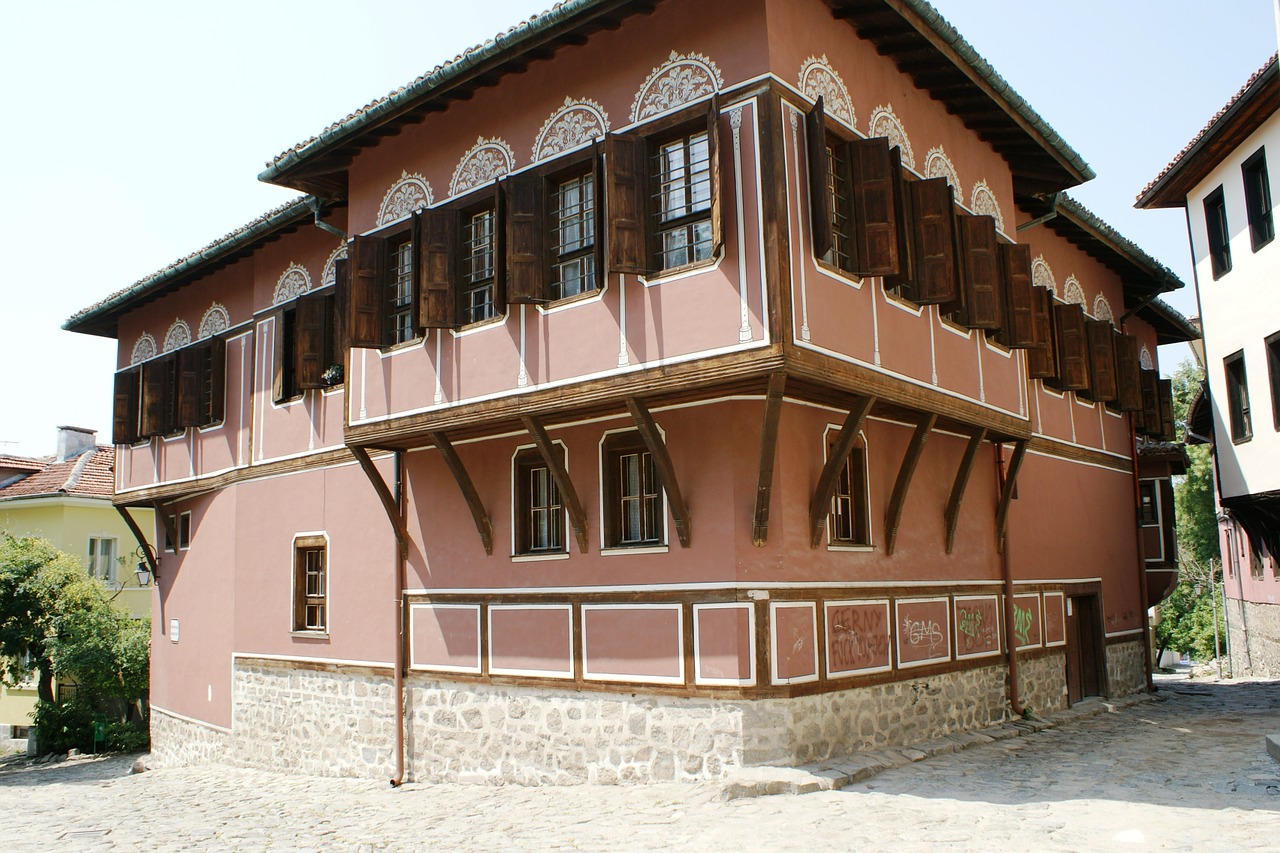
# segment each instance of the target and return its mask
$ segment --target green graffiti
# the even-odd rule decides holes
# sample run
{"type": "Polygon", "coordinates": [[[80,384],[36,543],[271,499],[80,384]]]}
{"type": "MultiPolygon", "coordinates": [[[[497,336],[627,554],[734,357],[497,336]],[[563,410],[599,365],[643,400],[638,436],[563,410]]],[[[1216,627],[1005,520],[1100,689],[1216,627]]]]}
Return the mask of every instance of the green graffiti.
{"type": "Polygon", "coordinates": [[[1014,630],[1015,636],[1019,645],[1028,645],[1031,643],[1030,632],[1033,620],[1033,613],[1031,609],[1024,609],[1019,607],[1016,603],[1013,604],[1014,616],[1014,630]]]}
{"type": "Polygon", "coordinates": [[[959,631],[966,636],[976,639],[983,620],[982,612],[978,610],[973,610],[961,609],[960,618],[957,626],[959,631]]]}

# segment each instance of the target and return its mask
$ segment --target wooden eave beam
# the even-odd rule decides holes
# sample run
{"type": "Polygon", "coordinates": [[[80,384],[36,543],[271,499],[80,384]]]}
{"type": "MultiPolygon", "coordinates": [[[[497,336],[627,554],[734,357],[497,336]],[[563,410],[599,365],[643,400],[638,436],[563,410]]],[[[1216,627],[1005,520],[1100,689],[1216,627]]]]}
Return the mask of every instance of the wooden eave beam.
{"type": "Polygon", "coordinates": [[[587,553],[587,519],[581,503],[562,461],[555,452],[555,448],[544,427],[536,416],[526,414],[521,416],[521,421],[526,430],[530,434],[560,493],[570,517],[570,521],[580,553],[587,553]]]}
{"type": "Polygon", "coordinates": [[[838,482],[840,470],[852,449],[864,421],[877,399],[871,395],[856,399],[846,417],[834,447],[828,455],[813,495],[809,510],[809,528],[811,548],[817,548],[820,542],[823,528],[830,510],[830,503],[838,482]]]}
{"type": "Polygon", "coordinates": [[[158,581],[158,566],[154,550],[147,542],[144,534],[126,507],[115,504],[115,508],[136,540],[153,577],[158,581]]]}
{"type": "Polygon", "coordinates": [[[787,375],[781,371],[770,375],[764,405],[764,413],[761,433],[757,487],[753,519],[753,546],[762,547],[767,543],[772,484],[778,432],[787,375]]]}
{"type": "Polygon", "coordinates": [[[358,446],[350,446],[349,449],[361,467],[374,489],[392,526],[402,560],[407,556],[409,539],[405,523],[396,500],[365,448],[358,446]]]}
{"type": "Polygon", "coordinates": [[[665,493],[674,519],[678,537],[682,547],[690,547],[691,523],[689,510],[678,485],[677,477],[664,440],[645,404],[639,398],[629,397],[626,401],[627,408],[641,436],[655,463],[659,479],[665,493]]]}
{"type": "Polygon", "coordinates": [[[154,511],[160,519],[169,541],[176,550],[178,547],[178,535],[175,518],[166,511],[162,502],[158,500],[153,500],[151,504],[154,511]]]}
{"type": "Polygon", "coordinates": [[[1022,462],[1024,458],[1027,446],[1027,440],[1020,439],[1015,442],[1015,448],[1005,473],[1003,486],[996,512],[996,529],[998,552],[1003,553],[1005,541],[1005,534],[1009,508],[1022,462]]]}
{"type": "Polygon", "coordinates": [[[937,414],[930,413],[923,416],[917,425],[903,458],[887,510],[885,524],[885,549],[888,556],[893,554],[899,525],[909,488],[927,439],[937,420],[937,414]]]}
{"type": "Polygon", "coordinates": [[[978,451],[987,434],[986,428],[979,428],[971,435],[957,471],[944,516],[945,526],[945,549],[947,554],[952,553],[961,505],[978,451]]]}
{"type": "Polygon", "coordinates": [[[428,433],[430,439],[440,453],[442,458],[449,469],[471,513],[486,554],[492,556],[492,525],[476,489],[461,459],[445,434],[439,431],[428,433]]]}

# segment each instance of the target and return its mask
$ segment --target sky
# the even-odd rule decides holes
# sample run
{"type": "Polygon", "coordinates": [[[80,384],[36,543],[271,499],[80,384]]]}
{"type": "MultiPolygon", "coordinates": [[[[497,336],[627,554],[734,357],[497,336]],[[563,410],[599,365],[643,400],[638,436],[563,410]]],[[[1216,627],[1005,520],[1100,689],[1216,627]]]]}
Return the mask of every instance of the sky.
{"type": "MultiPolygon", "coordinates": [[[[58,424],[94,428],[109,443],[116,341],[60,331],[66,318],[298,195],[255,180],[265,162],[356,109],[549,6],[551,0],[385,0],[363,3],[358,0],[221,0],[217,3],[124,2],[13,3],[0,33],[0,212],[0,454],[43,455],[55,452],[58,424]]],[[[1133,210],[1133,199],[1277,49],[1272,2],[1180,0],[934,0],[936,7],[1099,175],[1070,194],[1174,271],[1189,285],[1167,300],[1188,316],[1196,314],[1183,212],[1133,210]]],[[[1166,371],[1188,351],[1161,352],[1166,371]]]]}

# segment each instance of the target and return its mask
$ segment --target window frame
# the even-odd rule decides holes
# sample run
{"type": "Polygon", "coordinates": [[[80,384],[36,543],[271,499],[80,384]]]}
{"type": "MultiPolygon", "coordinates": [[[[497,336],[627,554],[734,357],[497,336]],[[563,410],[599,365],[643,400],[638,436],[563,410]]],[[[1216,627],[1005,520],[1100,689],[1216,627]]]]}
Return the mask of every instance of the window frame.
{"type": "Polygon", "coordinates": [[[646,176],[648,187],[648,254],[655,276],[666,276],[714,263],[718,256],[713,220],[716,204],[715,172],[709,127],[689,121],[646,135],[646,176]],[[690,201],[681,206],[687,212],[665,219],[662,202],[664,190],[663,152],[677,143],[681,144],[683,166],[679,169],[689,173],[681,185],[681,195],[692,199],[700,182],[696,176],[706,171],[707,199],[705,207],[693,207],[698,202],[690,201]],[[682,247],[690,260],[670,266],[665,263],[671,250],[664,248],[664,235],[686,229],[690,235],[696,236],[696,227],[705,223],[708,230],[707,257],[697,258],[697,248],[703,242],[695,240],[682,247]],[[696,137],[704,137],[705,162],[692,160],[691,149],[696,137]],[[706,164],[705,170],[690,168],[702,162],[706,164]]]}
{"type": "Polygon", "coordinates": [[[381,335],[385,348],[390,349],[411,343],[422,338],[423,334],[418,322],[418,262],[411,218],[407,223],[401,222],[394,230],[382,237],[381,252],[381,335]],[[407,300],[401,305],[398,289],[402,283],[399,264],[396,258],[403,253],[406,258],[404,283],[408,289],[407,300]],[[402,329],[396,318],[405,318],[408,323],[402,329]],[[401,331],[406,331],[408,336],[400,337],[401,331]]]}
{"type": "Polygon", "coordinates": [[[1230,235],[1223,186],[1219,185],[1216,189],[1209,193],[1203,201],[1209,255],[1213,280],[1217,280],[1231,271],[1230,235]]]}
{"type": "Polygon", "coordinates": [[[326,533],[295,534],[292,543],[291,635],[308,637],[328,637],[330,624],[330,578],[329,539],[326,533]],[[309,568],[307,554],[319,553],[322,560],[320,590],[318,594],[308,592],[307,581],[309,568]],[[309,607],[319,607],[321,616],[319,625],[308,624],[308,611],[309,607]]]}
{"type": "Polygon", "coordinates": [[[1228,424],[1233,444],[1240,444],[1250,441],[1253,437],[1251,408],[1249,400],[1247,381],[1247,373],[1243,348],[1223,358],[1224,375],[1227,394],[1228,424]]]}
{"type": "Polygon", "coordinates": [[[1269,173],[1267,167],[1264,146],[1244,161],[1241,167],[1244,190],[1246,215],[1250,230],[1251,248],[1255,253],[1274,240],[1275,231],[1269,183],[1269,173]]]}
{"type": "Polygon", "coordinates": [[[657,465],[639,432],[634,429],[624,429],[605,433],[600,442],[600,483],[602,552],[642,552],[648,550],[666,550],[668,546],[668,518],[667,495],[662,485],[657,465]],[[642,466],[648,456],[648,469],[655,492],[651,495],[644,489],[644,469],[641,470],[641,492],[637,495],[622,495],[620,463],[623,457],[638,455],[642,466]],[[622,508],[623,501],[638,500],[641,509],[640,526],[643,531],[656,524],[656,536],[627,542],[623,534],[623,522],[626,515],[622,508]],[[647,515],[645,510],[649,498],[653,498],[653,508],[647,515]]]}
{"type": "Polygon", "coordinates": [[[555,171],[546,171],[543,179],[546,202],[546,276],[547,305],[556,305],[598,294],[602,288],[603,262],[602,252],[603,210],[598,152],[594,143],[587,151],[585,156],[570,157],[554,164],[555,171]],[[558,216],[561,189],[568,183],[590,179],[592,197],[590,210],[583,221],[589,222],[592,232],[591,241],[569,252],[557,251],[564,219],[558,216]],[[563,264],[590,259],[593,273],[581,281],[590,283],[577,293],[568,295],[556,292],[560,282],[559,272],[563,264]]]}
{"type": "Polygon", "coordinates": [[[117,561],[118,553],[119,537],[109,536],[100,536],[90,535],[88,539],[88,556],[86,562],[86,569],[89,576],[107,584],[113,585],[120,583],[116,570],[119,565],[117,561]],[[95,552],[95,543],[111,542],[111,558],[107,562],[107,569],[105,574],[100,575],[95,572],[95,567],[101,559],[102,555],[95,552]]]}
{"type": "Polygon", "coordinates": [[[333,285],[309,291],[277,306],[275,316],[278,328],[275,340],[272,401],[277,405],[284,405],[301,399],[307,391],[318,389],[326,390],[344,385],[345,379],[345,358],[342,352],[341,335],[337,288],[333,285]],[[314,378],[306,377],[308,356],[306,349],[309,341],[305,336],[301,318],[307,310],[316,310],[319,320],[318,363],[309,369],[316,371],[314,378]],[[333,365],[341,365],[344,371],[343,379],[326,385],[322,378],[333,365]],[[319,305],[314,309],[309,309],[308,305],[319,305]]]}
{"type": "Polygon", "coordinates": [[[504,241],[500,235],[504,225],[500,212],[501,205],[494,187],[485,187],[486,191],[493,194],[491,198],[484,199],[481,193],[471,194],[459,207],[459,231],[457,237],[459,267],[455,297],[457,322],[460,329],[481,326],[504,318],[506,307],[500,296],[500,268],[505,265],[504,241]],[[472,273],[467,270],[476,257],[473,248],[473,226],[476,218],[487,213],[489,217],[489,274],[478,287],[468,280],[472,273]],[[490,312],[486,317],[472,319],[469,303],[470,293],[488,288],[490,312]]]}
{"type": "Polygon", "coordinates": [[[1139,484],[1139,494],[1140,498],[1139,511],[1139,526],[1143,528],[1154,527],[1159,527],[1161,523],[1160,489],[1158,479],[1140,479],[1139,484]],[[1148,491],[1150,495],[1150,503],[1151,513],[1147,512],[1148,506],[1146,500],[1148,491]]]}
{"type": "Polygon", "coordinates": [[[1267,355],[1269,384],[1270,388],[1274,430],[1280,431],[1280,330],[1264,338],[1264,344],[1267,355]]]}
{"type": "MultiPolygon", "coordinates": [[[[827,544],[829,550],[845,550],[868,551],[875,550],[871,519],[869,464],[865,431],[860,430],[844,461],[833,492],[826,520],[827,544]],[[849,502],[851,535],[846,539],[838,528],[839,507],[842,500],[849,502]],[[855,466],[860,476],[855,484],[855,466]]],[[[840,430],[838,426],[828,425],[823,436],[823,455],[824,463],[829,457],[840,430]]]]}
{"type": "MultiPolygon", "coordinates": [[[[512,558],[520,560],[560,559],[569,556],[569,524],[568,509],[551,472],[535,445],[521,445],[514,451],[512,458],[512,558]],[[535,509],[531,495],[531,476],[535,470],[543,470],[548,479],[549,493],[558,500],[559,524],[553,523],[548,529],[557,531],[560,543],[549,547],[537,547],[533,546],[534,528],[531,515],[535,509]]],[[[553,442],[562,463],[568,471],[567,448],[562,441],[558,440],[553,442]]]]}

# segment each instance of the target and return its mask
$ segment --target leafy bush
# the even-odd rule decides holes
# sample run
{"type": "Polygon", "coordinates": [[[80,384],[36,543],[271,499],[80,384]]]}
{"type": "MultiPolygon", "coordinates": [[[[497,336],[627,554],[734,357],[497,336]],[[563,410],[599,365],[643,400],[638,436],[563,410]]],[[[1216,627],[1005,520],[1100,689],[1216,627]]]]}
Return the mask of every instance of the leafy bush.
{"type": "Polygon", "coordinates": [[[145,730],[130,722],[111,722],[106,725],[106,750],[113,752],[131,752],[140,750],[149,746],[149,733],[145,730]]]}
{"type": "Polygon", "coordinates": [[[93,747],[93,711],[86,702],[77,698],[63,703],[38,702],[33,716],[35,725],[38,729],[38,737],[41,754],[66,752],[77,748],[83,752],[91,752],[93,747]]]}

